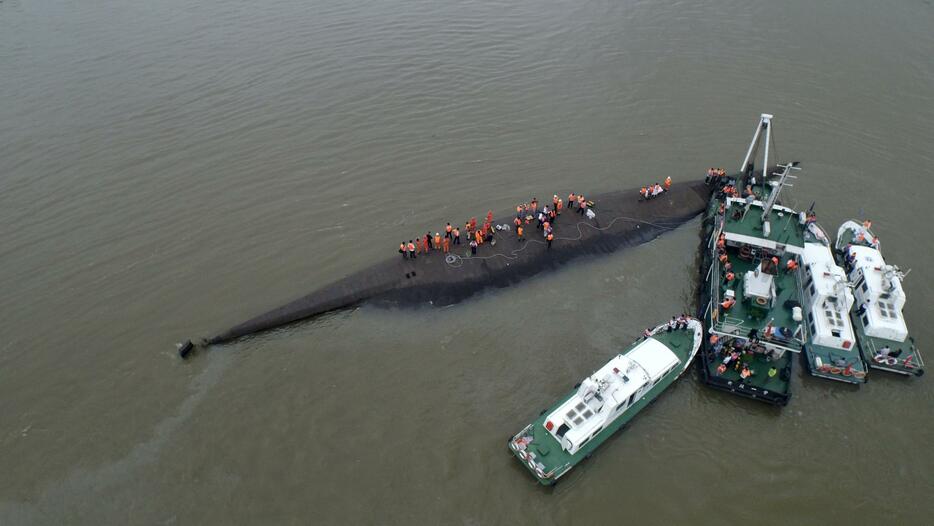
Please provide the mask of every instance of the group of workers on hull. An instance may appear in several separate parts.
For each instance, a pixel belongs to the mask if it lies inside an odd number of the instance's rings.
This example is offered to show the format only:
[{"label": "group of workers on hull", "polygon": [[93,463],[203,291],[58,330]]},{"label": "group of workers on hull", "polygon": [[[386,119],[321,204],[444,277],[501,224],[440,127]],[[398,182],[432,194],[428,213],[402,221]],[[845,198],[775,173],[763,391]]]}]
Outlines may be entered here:
[{"label": "group of workers on hull", "polygon": [[[574,210],[577,203],[577,212],[589,219],[594,219],[593,202],[588,200],[581,194],[572,193],[568,195],[567,207],[563,199],[554,194],[551,205],[540,206],[537,198],[516,206],[516,216],[513,222],[518,241],[526,241],[525,228],[536,220],[536,228],[541,231],[549,250],[554,240],[554,225],[557,218],[566,209]],[[433,235],[428,231],[425,236],[401,242],[399,246],[399,252],[404,259],[416,259],[418,255],[431,253],[433,251],[448,254],[454,245],[462,245],[462,229],[447,223],[443,233],[437,232]],[[463,229],[472,255],[476,255],[480,246],[492,241],[497,231],[510,230],[508,225],[495,225],[492,211],[488,211],[483,224],[478,227],[476,216],[465,222]]]},{"label": "group of workers on hull", "polygon": [[670,176],[667,176],[664,182],[664,186],[658,183],[658,182],[644,186],[640,190],[641,201],[648,200],[658,196],[667,191],[669,191],[672,184],[672,180]]}]

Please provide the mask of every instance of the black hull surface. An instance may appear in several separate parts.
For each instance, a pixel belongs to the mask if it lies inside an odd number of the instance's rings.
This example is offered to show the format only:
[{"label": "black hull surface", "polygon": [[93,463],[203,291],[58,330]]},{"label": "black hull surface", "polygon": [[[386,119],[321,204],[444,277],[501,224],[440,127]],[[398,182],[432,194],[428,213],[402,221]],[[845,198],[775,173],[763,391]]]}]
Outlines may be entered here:
[{"label": "black hull surface", "polygon": [[[701,181],[673,185],[670,191],[648,201],[641,201],[638,190],[621,191],[593,197],[596,219],[589,220],[575,210],[565,210],[554,224],[554,243],[549,250],[534,222],[526,228],[526,241],[518,242],[514,231],[497,232],[495,246],[482,245],[475,256],[470,256],[467,244],[455,246],[448,257],[437,251],[411,259],[395,257],[359,271],[280,307],[242,323],[206,340],[206,344],[219,344],[365,302],[389,306],[426,305],[445,306],[459,302],[485,289],[508,286],[546,270],[555,269],[571,260],[585,255],[609,253],[621,248],[645,243],[697,216],[706,208],[711,189]],[[512,225],[513,213],[496,215],[496,223]]]}]

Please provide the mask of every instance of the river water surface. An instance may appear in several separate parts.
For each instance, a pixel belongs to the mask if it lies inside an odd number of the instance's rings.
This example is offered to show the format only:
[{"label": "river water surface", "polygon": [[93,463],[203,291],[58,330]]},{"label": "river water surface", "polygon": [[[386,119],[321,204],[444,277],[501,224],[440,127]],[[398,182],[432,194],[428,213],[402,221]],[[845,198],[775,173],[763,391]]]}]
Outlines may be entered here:
[{"label": "river water surface", "polygon": [[554,489],[541,488],[505,450],[505,439],[649,325],[692,307],[699,221],[636,249],[575,263],[566,269],[444,309],[384,310],[367,306],[178,360],[174,342],[218,331],[394,253],[401,239],[552,192],[599,193],[671,177],[677,181],[700,177],[709,165],[737,170],[760,112],[773,112],[777,159],[801,161],[804,168],[785,202],[805,208],[814,200],[822,223],[830,230],[849,217],[871,217],[890,261],[910,269],[906,317],[922,349],[933,349],[931,269],[923,264],[934,247],[928,220],[934,137],[934,9],[927,0],[646,1],[414,0],[359,1],[3,0],[0,4],[0,524],[881,524],[930,524],[934,478],[934,378],[904,379],[877,373],[859,390],[805,376],[798,365],[791,404],[781,411],[707,390],[692,372]]}]

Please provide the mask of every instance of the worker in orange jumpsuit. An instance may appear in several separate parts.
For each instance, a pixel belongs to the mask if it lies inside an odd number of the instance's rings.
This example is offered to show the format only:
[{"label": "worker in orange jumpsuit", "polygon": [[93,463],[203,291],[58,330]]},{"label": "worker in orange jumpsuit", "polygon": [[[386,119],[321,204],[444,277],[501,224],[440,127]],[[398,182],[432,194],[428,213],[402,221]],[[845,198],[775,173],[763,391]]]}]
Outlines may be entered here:
[{"label": "worker in orange jumpsuit", "polygon": [[449,251],[450,247],[450,239],[449,237],[445,237],[442,242],[443,247],[443,251],[446,255]]},{"label": "worker in orange jumpsuit", "polygon": [[546,238],[547,244],[547,249],[550,249],[554,238],[554,234],[549,232]]},{"label": "worker in orange jumpsuit", "polygon": [[562,201],[559,197],[556,207],[556,214],[559,215],[560,215],[563,208],[563,199]]},{"label": "worker in orange jumpsuit", "polygon": [[434,237],[434,249],[437,250],[441,249],[441,241],[442,239],[440,233],[436,232],[435,236]]},{"label": "worker in orange jumpsuit", "polygon": [[670,176],[669,176],[665,178],[664,185],[665,191],[669,191],[672,184],[672,180]]},{"label": "worker in orange jumpsuit", "polygon": [[516,230],[517,236],[517,240],[521,242],[522,241],[524,241],[524,231],[523,226],[519,225]]},{"label": "worker in orange jumpsuit", "polygon": [[573,192],[569,194],[568,199],[567,206],[569,210],[574,208],[574,205],[576,198],[575,194]]},{"label": "worker in orange jumpsuit", "polygon": [[408,252],[411,259],[415,259],[416,257],[416,246],[413,242],[413,240],[409,240],[407,247]]}]

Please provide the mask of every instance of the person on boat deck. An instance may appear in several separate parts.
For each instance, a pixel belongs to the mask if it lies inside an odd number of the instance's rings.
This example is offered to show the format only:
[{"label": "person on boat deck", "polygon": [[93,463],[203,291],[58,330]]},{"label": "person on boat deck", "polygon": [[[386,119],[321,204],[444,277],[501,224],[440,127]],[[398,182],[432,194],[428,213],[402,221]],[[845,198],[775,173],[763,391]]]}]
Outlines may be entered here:
[{"label": "person on boat deck", "polygon": [[884,345],[883,347],[879,349],[878,354],[877,352],[876,357],[888,357],[891,353],[891,349],[888,345]]},{"label": "person on boat deck", "polygon": [[813,211],[807,214],[805,222],[807,226],[808,225],[809,225],[816,222],[817,216]]},{"label": "person on boat deck", "polygon": [[446,237],[442,239],[442,245],[443,253],[447,254],[450,250],[450,238]]},{"label": "person on boat deck", "polygon": [[644,185],[640,190],[640,195],[642,198],[642,200],[647,200],[648,198],[648,191],[647,189]]},{"label": "person on boat deck", "polygon": [[879,246],[879,241],[878,237],[873,237],[873,238],[870,243],[870,246],[878,250]]},{"label": "person on boat deck", "polygon": [[425,253],[429,253],[431,247],[432,239],[430,232],[429,231],[426,235],[424,239],[425,241],[424,246],[425,244]]},{"label": "person on boat deck", "polygon": [[860,316],[866,312],[870,306],[870,302],[867,298],[860,306],[857,310],[856,315]]},{"label": "person on boat deck", "polygon": [[643,333],[643,338],[646,339],[647,339],[652,336],[652,332],[651,328],[646,328]]},{"label": "person on boat deck", "polygon": [[548,249],[550,249],[552,245],[553,239],[554,241],[554,236],[551,232],[550,229],[546,236],[547,248]]},{"label": "person on boat deck", "polygon": [[769,378],[772,378],[777,375],[778,371],[778,369],[776,367],[772,366],[767,373]]},{"label": "person on boat deck", "polygon": [[672,184],[672,180],[670,176],[667,176],[664,182],[664,187],[665,191],[669,191]]},{"label": "person on boat deck", "polygon": [[416,257],[416,246],[413,242],[413,240],[409,240],[407,247],[410,259],[415,259]]},{"label": "person on boat deck", "polygon": [[569,210],[574,208],[574,204],[576,200],[576,194],[572,192],[568,195],[567,207]]},{"label": "person on boat deck", "polygon": [[457,245],[461,244],[460,231],[456,226],[453,230],[453,245]]},{"label": "person on boat deck", "polygon": [[666,324],[666,332],[670,332],[669,333],[673,331],[677,325],[677,321],[675,316],[673,316],[670,321]]},{"label": "person on boat deck", "polygon": [[725,251],[720,251],[718,258],[721,264],[725,264],[728,263],[728,257]]},{"label": "person on boat deck", "polygon": [[434,243],[433,247],[436,251],[437,250],[441,249],[441,240],[442,240],[441,236],[439,232],[436,232],[435,236],[434,237]]},{"label": "person on boat deck", "polygon": [[516,229],[517,237],[517,241],[524,241],[524,236],[523,238],[524,233],[524,229],[523,228],[520,223],[520,225],[518,225]]},{"label": "person on boat deck", "polygon": [[868,219],[864,221],[863,221],[862,225],[867,230],[871,228],[872,222],[872,221]]},{"label": "person on boat deck", "polygon": [[795,271],[798,267],[797,261],[793,258],[787,261],[786,266],[786,270],[787,272],[791,272]]},{"label": "person on boat deck", "polygon": [[754,374],[754,372],[745,365],[744,365],[740,373],[740,375],[743,379],[748,378]]},{"label": "person on boat deck", "polygon": [[407,259],[408,255],[406,242],[404,240],[400,245],[399,251],[402,255],[403,259]]},{"label": "person on boat deck", "polygon": [[720,304],[723,310],[726,311],[730,310],[735,303],[735,299],[733,298],[728,298],[722,302]]},{"label": "person on boat deck", "polygon": [[731,271],[727,271],[725,275],[725,284],[729,285],[735,278],[735,274]]},{"label": "person on boat deck", "polygon": [[470,243],[470,248],[472,256],[477,254],[477,248],[478,244],[476,240],[471,240]]},{"label": "person on boat deck", "polygon": [[747,339],[751,342],[756,344],[759,340],[759,335],[758,330],[757,328],[752,328],[747,335]]},{"label": "person on boat deck", "polygon": [[718,376],[721,375],[726,372],[727,368],[728,367],[724,364],[720,364],[717,368],[717,374]]},{"label": "person on boat deck", "polygon": [[563,207],[563,200],[559,198],[556,207],[556,215],[560,215],[562,211]]}]

